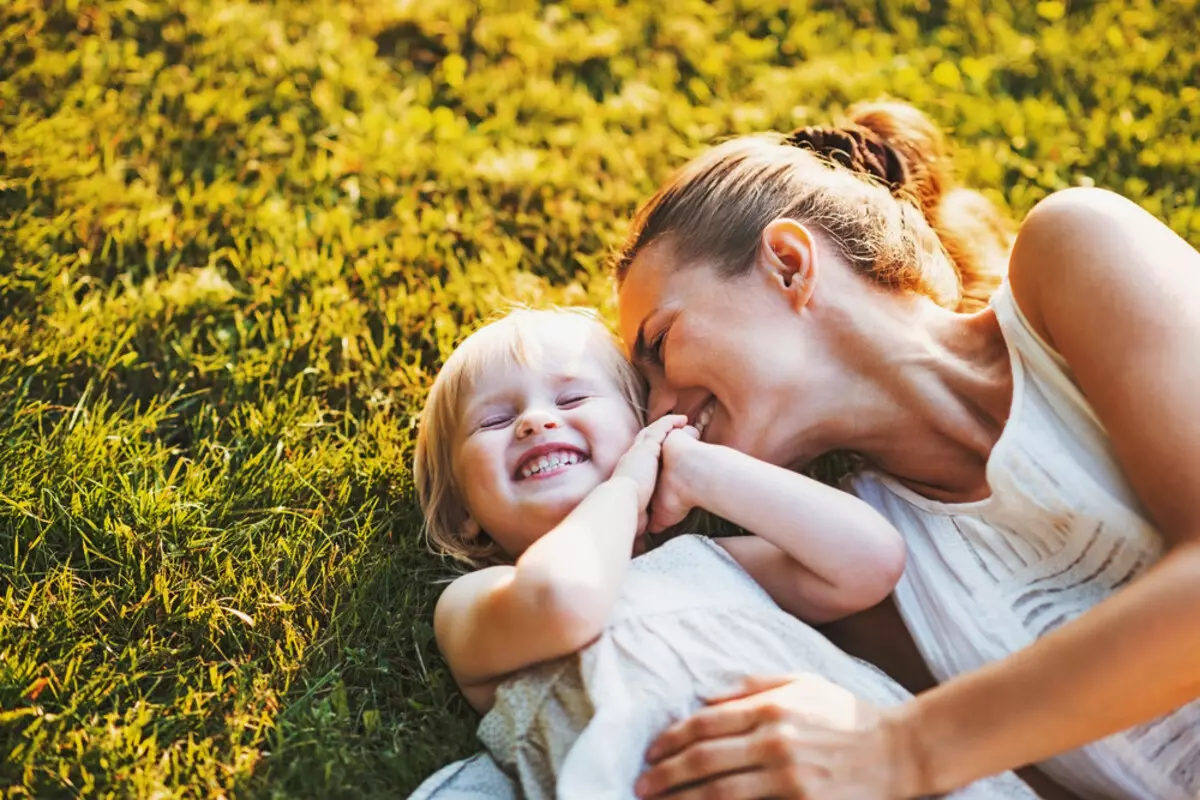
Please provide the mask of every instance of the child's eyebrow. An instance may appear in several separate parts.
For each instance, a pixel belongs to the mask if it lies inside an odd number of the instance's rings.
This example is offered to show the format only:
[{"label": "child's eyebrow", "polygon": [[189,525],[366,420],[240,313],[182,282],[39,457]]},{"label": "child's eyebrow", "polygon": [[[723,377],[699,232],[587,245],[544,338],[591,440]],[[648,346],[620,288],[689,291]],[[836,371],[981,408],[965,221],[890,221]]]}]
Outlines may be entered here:
[{"label": "child's eyebrow", "polygon": [[476,417],[487,411],[489,407],[498,405],[505,402],[506,391],[493,391],[482,394],[475,395],[464,402],[461,411],[461,418],[464,423],[472,422],[472,417]]},{"label": "child's eyebrow", "polygon": [[556,384],[560,386],[575,384],[579,384],[590,387],[602,385],[605,382],[599,376],[585,373],[560,373],[552,376]]},{"label": "child's eyebrow", "polygon": [[[513,402],[513,397],[520,394],[522,390],[512,387],[503,387],[473,394],[462,404],[462,418],[465,422],[472,416],[483,412],[490,406],[494,406]],[[582,384],[590,386],[600,385],[604,382],[599,376],[590,374],[586,371],[563,371],[549,373],[550,380],[557,385]]]}]

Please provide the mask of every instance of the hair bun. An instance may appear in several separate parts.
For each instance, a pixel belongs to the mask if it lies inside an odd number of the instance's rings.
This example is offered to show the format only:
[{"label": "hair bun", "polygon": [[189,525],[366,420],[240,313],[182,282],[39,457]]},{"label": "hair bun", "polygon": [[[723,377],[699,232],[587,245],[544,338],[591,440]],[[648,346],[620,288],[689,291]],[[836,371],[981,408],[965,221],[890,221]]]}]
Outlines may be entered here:
[{"label": "hair bun", "polygon": [[896,149],[881,139],[872,130],[856,125],[844,127],[810,126],[796,129],[785,140],[785,144],[810,150],[858,173],[872,176],[885,184],[894,195],[905,188],[909,180],[909,174],[903,159]]}]

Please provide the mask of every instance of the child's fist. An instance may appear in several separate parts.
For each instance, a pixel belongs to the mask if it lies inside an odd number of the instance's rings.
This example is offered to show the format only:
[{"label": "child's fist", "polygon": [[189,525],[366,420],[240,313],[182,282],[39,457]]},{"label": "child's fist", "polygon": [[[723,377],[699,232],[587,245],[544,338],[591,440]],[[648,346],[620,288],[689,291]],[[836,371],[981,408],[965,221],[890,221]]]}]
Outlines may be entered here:
[{"label": "child's fist", "polygon": [[645,509],[648,505],[656,485],[662,453],[663,443],[671,432],[683,427],[688,423],[685,415],[667,415],[655,421],[641,430],[631,446],[621,458],[614,470],[613,477],[624,477],[633,480],[637,487],[638,508]]}]

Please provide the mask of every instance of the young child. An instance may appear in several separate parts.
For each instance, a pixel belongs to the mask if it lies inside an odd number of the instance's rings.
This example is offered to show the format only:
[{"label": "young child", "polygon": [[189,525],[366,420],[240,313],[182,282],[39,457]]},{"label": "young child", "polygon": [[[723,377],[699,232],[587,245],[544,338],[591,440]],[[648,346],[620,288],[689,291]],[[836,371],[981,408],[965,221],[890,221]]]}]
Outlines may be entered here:
[{"label": "young child", "polygon": [[[692,427],[684,416],[667,416],[642,428],[640,379],[596,316],[582,312],[519,310],[473,333],[449,358],[431,388],[418,438],[414,472],[430,538],[437,548],[477,568],[449,585],[434,610],[437,642],[462,692],[483,717],[477,732],[490,753],[451,765],[427,780],[412,797],[632,798],[647,748],[656,734],[749,674],[818,673],[875,705],[895,705],[909,695],[878,670],[841,652],[805,623],[831,620],[874,605],[888,595],[903,570],[904,548],[898,534],[882,517],[852,496],[735,451],[703,442],[703,414]],[[655,489],[679,510],[699,506],[756,534],[715,540],[687,534],[641,554],[648,507]],[[978,783],[961,796],[1033,798],[1015,776]]]}]

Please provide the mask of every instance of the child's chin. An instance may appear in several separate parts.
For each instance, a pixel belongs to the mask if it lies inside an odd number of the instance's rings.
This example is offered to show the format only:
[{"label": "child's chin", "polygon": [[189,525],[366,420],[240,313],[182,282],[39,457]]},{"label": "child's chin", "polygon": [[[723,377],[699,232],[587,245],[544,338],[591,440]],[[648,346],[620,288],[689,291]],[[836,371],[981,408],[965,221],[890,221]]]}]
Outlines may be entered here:
[{"label": "child's chin", "polygon": [[560,520],[564,518],[580,504],[596,487],[595,485],[575,485],[569,486],[555,487],[554,491],[546,491],[539,499],[539,504],[546,515]]}]

